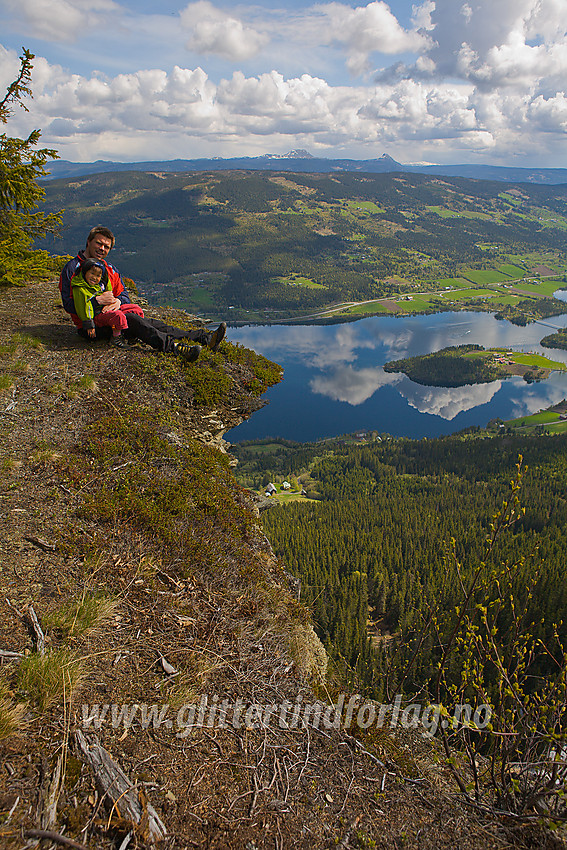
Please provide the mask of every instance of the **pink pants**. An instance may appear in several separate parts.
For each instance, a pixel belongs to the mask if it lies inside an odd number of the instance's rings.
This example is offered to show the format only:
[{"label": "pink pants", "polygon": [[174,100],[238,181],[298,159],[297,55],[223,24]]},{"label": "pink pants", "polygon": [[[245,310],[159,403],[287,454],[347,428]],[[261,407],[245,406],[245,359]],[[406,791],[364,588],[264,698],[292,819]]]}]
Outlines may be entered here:
[{"label": "pink pants", "polygon": [[120,310],[114,311],[102,312],[93,319],[97,327],[112,327],[113,333],[125,331],[129,327],[125,313],[131,312],[143,317],[144,313],[139,305],[130,303],[121,304]]}]

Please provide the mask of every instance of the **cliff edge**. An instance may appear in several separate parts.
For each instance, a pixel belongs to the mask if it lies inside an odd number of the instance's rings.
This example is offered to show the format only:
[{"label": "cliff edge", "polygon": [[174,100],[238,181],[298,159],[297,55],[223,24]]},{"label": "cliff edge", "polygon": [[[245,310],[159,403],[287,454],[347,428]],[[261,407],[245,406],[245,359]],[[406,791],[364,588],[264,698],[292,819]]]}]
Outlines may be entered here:
[{"label": "cliff edge", "polygon": [[[0,343],[1,494],[0,541],[0,842],[6,849],[27,846],[201,848],[473,848],[562,846],[538,827],[498,823],[462,806],[437,758],[433,739],[387,729],[346,729],[334,721],[333,708],[344,696],[326,675],[327,657],[287,575],[262,532],[250,496],[235,481],[224,433],[260,406],[262,391],[282,377],[280,368],[252,352],[224,340],[216,354],[205,350],[195,365],[136,345],[124,351],[81,341],[60,306],[56,284],[39,284],[2,292]],[[192,321],[186,314],[160,311],[159,316],[181,326]]]}]

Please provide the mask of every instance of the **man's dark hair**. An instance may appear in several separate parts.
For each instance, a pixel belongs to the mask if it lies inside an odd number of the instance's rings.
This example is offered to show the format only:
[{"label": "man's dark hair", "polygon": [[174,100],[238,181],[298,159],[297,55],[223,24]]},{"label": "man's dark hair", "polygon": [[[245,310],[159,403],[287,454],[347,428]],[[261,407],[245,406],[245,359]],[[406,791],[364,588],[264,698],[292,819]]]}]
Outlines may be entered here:
[{"label": "man's dark hair", "polygon": [[94,226],[91,230],[87,238],[87,244],[97,235],[101,235],[110,240],[111,242],[111,248],[113,248],[115,244],[115,239],[114,235],[110,229],[106,227],[102,226]]}]

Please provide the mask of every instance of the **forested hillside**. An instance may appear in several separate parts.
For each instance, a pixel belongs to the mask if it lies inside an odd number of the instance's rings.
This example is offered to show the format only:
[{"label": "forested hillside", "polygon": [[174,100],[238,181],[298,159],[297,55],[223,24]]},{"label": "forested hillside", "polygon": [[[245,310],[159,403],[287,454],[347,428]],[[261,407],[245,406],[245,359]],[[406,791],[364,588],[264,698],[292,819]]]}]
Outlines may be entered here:
[{"label": "forested hillside", "polygon": [[[292,317],[340,302],[359,302],[396,296],[403,292],[455,290],[455,298],[444,309],[454,309],[458,299],[472,300],[483,310],[483,300],[496,294],[486,284],[515,285],[524,277],[538,278],[561,277],[567,270],[564,239],[567,228],[567,186],[544,187],[525,184],[503,187],[503,183],[407,174],[298,174],[242,171],[174,174],[131,172],[101,174],[46,182],[45,210],[64,210],[63,241],[43,241],[39,247],[74,254],[83,244],[91,225],[102,222],[116,231],[117,245],[112,255],[123,273],[136,280],[151,302],[211,312],[233,308],[233,318],[260,320]],[[531,292],[529,279],[519,292],[499,289],[498,307],[514,306],[519,297],[550,302],[551,290]],[[370,311],[415,311],[424,305],[397,303],[364,308]],[[430,303],[426,309],[438,309],[444,304]]]},{"label": "forested hillside", "polygon": [[[519,454],[528,468],[519,497],[527,511],[498,544],[498,558],[511,561],[537,550],[542,567],[527,614],[538,624],[534,628],[538,638],[549,639],[553,624],[565,619],[567,612],[567,586],[565,580],[567,549],[564,531],[567,520],[567,436],[532,438],[509,436],[479,439],[460,435],[431,440],[394,440],[350,447],[335,444],[333,452],[315,461],[311,470],[322,500],[273,507],[264,513],[264,527],[275,548],[302,583],[302,600],[311,608],[321,638],[334,659],[345,659],[371,694],[384,698],[387,667],[393,689],[406,659],[403,649],[397,666],[392,661],[403,640],[409,640],[431,605],[441,602],[447,612],[458,603],[460,589],[479,564],[492,518],[508,495]],[[404,688],[417,690],[432,677],[438,650],[431,642],[424,644]],[[463,563],[461,577],[448,572],[450,541],[455,538],[455,557]],[[519,584],[527,585],[538,569],[527,560]]]}]

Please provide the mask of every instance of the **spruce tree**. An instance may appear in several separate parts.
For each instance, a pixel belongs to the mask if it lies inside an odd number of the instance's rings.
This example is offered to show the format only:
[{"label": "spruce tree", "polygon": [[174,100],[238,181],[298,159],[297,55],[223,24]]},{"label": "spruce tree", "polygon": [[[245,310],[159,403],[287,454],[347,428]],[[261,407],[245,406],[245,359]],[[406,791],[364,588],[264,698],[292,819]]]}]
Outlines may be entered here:
[{"label": "spruce tree", "polygon": [[[61,215],[57,213],[45,214],[37,209],[44,196],[44,191],[37,183],[38,178],[47,174],[45,166],[48,161],[59,157],[55,150],[37,148],[41,133],[37,129],[32,131],[26,139],[14,138],[4,133],[0,134],[0,284],[21,285],[28,281],[53,277],[55,270],[54,259],[45,251],[33,250],[34,240],[42,238],[48,233],[56,233],[61,223]],[[23,48],[18,76],[8,88],[4,97],[0,102],[0,124],[7,123],[16,105],[28,111],[23,101],[25,97],[31,96],[31,78],[33,53]]]}]

